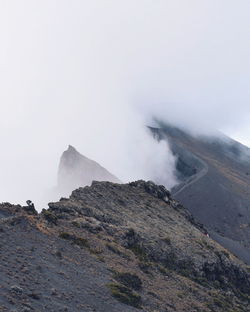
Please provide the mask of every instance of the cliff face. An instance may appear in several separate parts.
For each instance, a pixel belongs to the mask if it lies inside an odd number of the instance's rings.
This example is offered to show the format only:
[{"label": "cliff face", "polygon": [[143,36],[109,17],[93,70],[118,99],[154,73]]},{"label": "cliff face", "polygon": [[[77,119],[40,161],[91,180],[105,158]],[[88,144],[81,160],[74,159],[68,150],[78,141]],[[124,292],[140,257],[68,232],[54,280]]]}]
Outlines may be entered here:
[{"label": "cliff face", "polygon": [[87,185],[91,185],[93,180],[98,181],[108,181],[118,183],[119,179],[117,178],[96,162],[87,158],[79,153],[73,146],[69,146],[67,150],[62,154],[60,161],[58,172],[58,184],[57,188],[59,193],[65,195],[69,195],[72,191],[78,187],[83,187]]},{"label": "cliff face", "polygon": [[0,256],[1,276],[0,299],[0,311],[101,311],[105,312],[144,311],[152,312],[181,311],[250,311],[249,306],[250,283],[249,268],[208,236],[205,228],[194,220],[190,213],[171,197],[169,192],[162,186],[157,186],[151,182],[137,181],[129,184],[116,184],[108,182],[93,182],[92,186],[75,190],[69,198],[63,198],[58,202],[49,204],[49,208],[38,215],[31,205],[25,207],[2,204],[0,208],[0,231],[1,241]]},{"label": "cliff face", "polygon": [[250,162],[250,149],[243,145],[225,136],[211,137],[195,137],[179,129],[162,124],[160,129],[152,128],[151,129],[157,139],[167,139],[173,152],[178,159],[176,173],[179,179],[182,183],[172,190],[173,197],[180,201],[199,221],[206,225],[213,237],[240,257],[245,261],[250,264]]}]

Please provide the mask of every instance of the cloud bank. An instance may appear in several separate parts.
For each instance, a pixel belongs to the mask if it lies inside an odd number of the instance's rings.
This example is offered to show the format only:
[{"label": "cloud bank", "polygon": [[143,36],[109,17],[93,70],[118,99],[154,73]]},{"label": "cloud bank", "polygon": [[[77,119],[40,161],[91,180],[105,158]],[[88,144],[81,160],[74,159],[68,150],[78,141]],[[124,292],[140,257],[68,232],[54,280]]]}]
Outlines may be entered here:
[{"label": "cloud bank", "polygon": [[149,178],[160,168],[160,172],[166,172],[167,184],[170,188],[175,182],[173,171],[175,161],[168,147],[154,142],[145,129],[145,124],[151,124],[153,116],[202,132],[216,128],[245,141],[250,142],[250,135],[248,127],[250,112],[248,83],[250,74],[249,12],[250,4],[248,0],[243,0],[238,3],[226,0],[218,1],[213,0],[205,1],[192,0],[160,1],[140,0],[136,1],[98,0],[88,1],[48,0],[40,1],[26,0],[22,1],[8,0],[0,3],[0,36],[2,49],[0,49],[0,113],[1,117],[0,132],[1,149],[0,162],[0,200],[22,202],[29,198],[37,200],[43,191],[56,183],[56,173],[60,154],[70,143],[88,157],[93,158],[124,181],[140,178]]}]

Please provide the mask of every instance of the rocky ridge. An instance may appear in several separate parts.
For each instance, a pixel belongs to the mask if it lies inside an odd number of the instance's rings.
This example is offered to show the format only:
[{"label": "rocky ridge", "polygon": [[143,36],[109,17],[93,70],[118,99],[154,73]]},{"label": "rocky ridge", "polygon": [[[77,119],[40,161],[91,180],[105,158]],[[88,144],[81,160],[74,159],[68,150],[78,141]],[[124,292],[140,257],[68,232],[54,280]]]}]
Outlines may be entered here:
[{"label": "rocky ridge", "polygon": [[171,194],[162,186],[158,186],[151,182],[138,181],[127,184],[119,184],[108,182],[93,182],[91,187],[80,188],[72,192],[70,198],[63,198],[58,202],[49,204],[49,209],[37,214],[31,203],[27,207],[15,206],[7,203],[0,205],[0,232],[1,240],[0,255],[1,280],[0,295],[0,311],[146,311],[150,312],[183,311],[249,311],[250,280],[249,267],[245,265],[227,250],[207,236],[207,230],[192,217],[189,212],[176,201],[171,198]]}]

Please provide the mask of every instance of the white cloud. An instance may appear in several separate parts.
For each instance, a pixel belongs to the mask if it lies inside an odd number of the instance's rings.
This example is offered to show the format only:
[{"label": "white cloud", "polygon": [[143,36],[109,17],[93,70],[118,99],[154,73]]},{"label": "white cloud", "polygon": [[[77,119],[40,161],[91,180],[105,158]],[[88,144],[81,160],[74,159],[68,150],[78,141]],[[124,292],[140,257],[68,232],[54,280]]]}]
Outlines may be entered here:
[{"label": "white cloud", "polygon": [[249,141],[247,125],[250,116],[249,93],[250,64],[249,59],[249,0],[239,1],[191,0],[161,1],[143,0],[133,1],[101,0],[97,1],[63,0],[25,1],[9,0],[0,3],[0,38],[1,42],[0,57],[0,113],[1,117],[0,136],[2,149],[0,157],[0,199],[17,201],[37,198],[41,190],[54,184],[59,157],[68,144],[75,145],[83,154],[100,162],[112,172],[125,180],[149,175],[143,166],[141,150],[150,157],[155,147],[142,127],[152,114],[182,125],[199,128],[216,127],[230,134],[238,133]]}]

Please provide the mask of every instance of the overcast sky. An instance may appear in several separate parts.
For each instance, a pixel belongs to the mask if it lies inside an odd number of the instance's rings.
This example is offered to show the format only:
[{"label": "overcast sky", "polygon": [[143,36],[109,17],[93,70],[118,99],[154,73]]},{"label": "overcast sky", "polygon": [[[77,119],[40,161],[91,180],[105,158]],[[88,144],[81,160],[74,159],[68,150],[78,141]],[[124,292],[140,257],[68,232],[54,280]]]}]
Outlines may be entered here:
[{"label": "overcast sky", "polygon": [[[98,161],[124,181],[141,177],[146,178],[150,174],[144,170],[149,162],[153,166],[162,160],[154,159],[154,149],[160,148],[149,139],[143,127],[146,123],[150,124],[151,116],[156,116],[175,123],[203,131],[209,128],[221,130],[250,146],[250,0],[125,0],[21,0],[0,0],[0,114],[1,118],[0,129],[1,152],[0,157],[0,201],[19,201],[36,198],[41,191],[56,184],[56,172],[61,153],[70,143],[85,155]],[[163,154],[167,152],[167,147],[163,147]],[[170,162],[174,161],[169,153]]]}]

